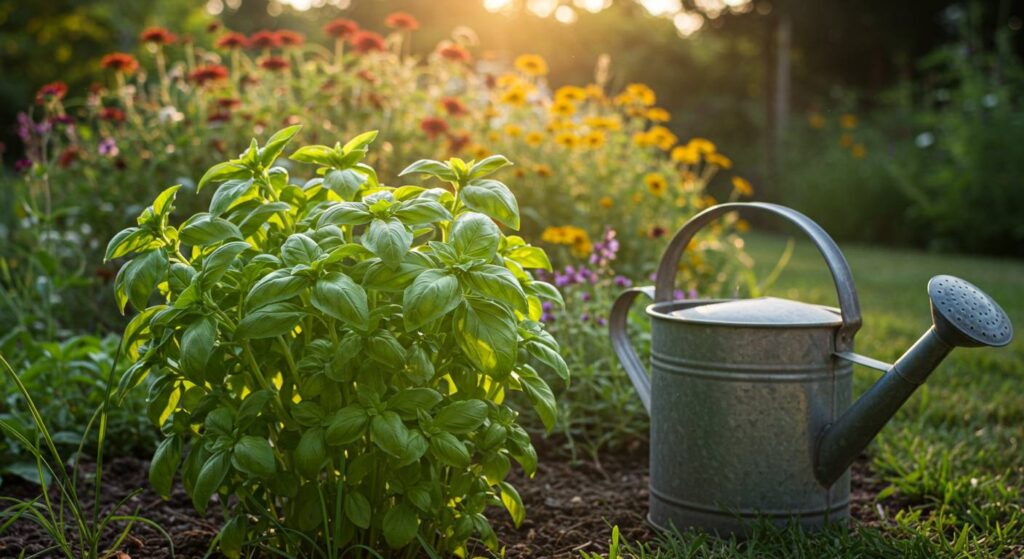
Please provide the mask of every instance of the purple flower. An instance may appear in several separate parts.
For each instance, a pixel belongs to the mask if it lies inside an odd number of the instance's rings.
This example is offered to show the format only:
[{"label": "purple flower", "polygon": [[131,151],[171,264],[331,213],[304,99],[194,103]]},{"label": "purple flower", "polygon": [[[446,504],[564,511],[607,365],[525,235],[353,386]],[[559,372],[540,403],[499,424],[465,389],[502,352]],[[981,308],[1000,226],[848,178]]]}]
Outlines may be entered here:
[{"label": "purple flower", "polygon": [[103,156],[114,157],[119,154],[119,150],[115,140],[110,137],[108,137],[101,140],[98,146],[98,153]]},{"label": "purple flower", "polygon": [[589,313],[588,312],[584,312],[581,316],[580,318],[581,322],[589,322],[591,317]]},{"label": "purple flower", "polygon": [[689,290],[688,297],[690,299],[697,299],[698,297],[698,293],[696,289],[697,288],[692,288]]},{"label": "purple flower", "polygon": [[633,283],[630,279],[620,275],[614,277],[614,282],[616,286],[622,288],[626,288],[631,287]]},{"label": "purple flower", "polygon": [[592,298],[591,294],[588,292],[583,292],[581,295],[581,300],[585,302],[589,302]]},{"label": "purple flower", "polygon": [[603,317],[599,317],[597,320],[597,324],[602,327],[607,325],[607,319]]},{"label": "purple flower", "polygon": [[31,139],[33,124],[31,120],[27,114],[23,112],[19,112],[17,115],[17,133],[19,137],[24,143],[28,143]]},{"label": "purple flower", "polygon": [[32,160],[23,158],[18,160],[15,164],[15,168],[16,172],[22,172],[27,170],[32,167]]},{"label": "purple flower", "polygon": [[674,300],[681,300],[686,299],[686,294],[681,290],[678,289],[674,290],[673,295]]}]

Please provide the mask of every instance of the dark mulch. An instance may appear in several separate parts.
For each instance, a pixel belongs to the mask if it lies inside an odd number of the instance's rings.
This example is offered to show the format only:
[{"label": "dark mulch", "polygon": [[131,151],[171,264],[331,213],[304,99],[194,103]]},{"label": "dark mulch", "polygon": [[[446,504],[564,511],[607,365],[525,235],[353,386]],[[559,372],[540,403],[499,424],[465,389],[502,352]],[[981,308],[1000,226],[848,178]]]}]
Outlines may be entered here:
[{"label": "dark mulch", "polygon": [[[579,551],[606,552],[612,526],[618,525],[625,540],[649,540],[654,534],[645,522],[648,492],[647,449],[639,443],[622,451],[604,453],[599,462],[590,460],[571,463],[556,445],[541,444],[538,474],[529,480],[521,471],[515,471],[508,480],[519,490],[527,511],[527,520],[516,530],[505,511],[495,509],[491,515],[499,540],[506,545],[505,556],[511,559],[579,557]],[[187,559],[203,557],[219,526],[220,513],[214,508],[205,518],[199,518],[179,484],[169,501],[162,500],[148,488],[147,462],[132,458],[118,458],[110,463],[104,473],[103,506],[109,508],[137,488],[146,490],[129,501],[128,508],[139,507],[140,514],[160,524],[173,538],[177,557]],[[880,525],[899,504],[887,502],[884,509],[874,503],[874,497],[884,486],[870,469],[863,456],[853,467],[852,515],[859,524]],[[28,556],[45,548],[48,541],[44,532],[33,524],[20,521],[0,538],[0,558],[15,557],[24,549]],[[165,538],[148,526],[136,525],[123,551],[130,558],[160,559],[171,556]],[[0,495],[30,497],[36,494],[37,488],[31,484],[11,482],[0,487]]]}]

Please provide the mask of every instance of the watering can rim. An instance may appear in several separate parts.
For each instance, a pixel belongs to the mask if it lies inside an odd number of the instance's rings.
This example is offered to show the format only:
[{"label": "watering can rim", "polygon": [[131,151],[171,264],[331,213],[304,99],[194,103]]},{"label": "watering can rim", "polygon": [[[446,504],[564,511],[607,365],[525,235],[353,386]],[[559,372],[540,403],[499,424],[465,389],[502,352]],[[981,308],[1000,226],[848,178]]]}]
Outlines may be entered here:
[{"label": "watering can rim", "polygon": [[667,321],[710,326],[764,328],[833,328],[842,326],[843,321],[840,309],[830,306],[813,304],[795,300],[767,296],[769,297],[724,299],[696,299],[658,302],[648,305],[645,310],[649,317]]}]

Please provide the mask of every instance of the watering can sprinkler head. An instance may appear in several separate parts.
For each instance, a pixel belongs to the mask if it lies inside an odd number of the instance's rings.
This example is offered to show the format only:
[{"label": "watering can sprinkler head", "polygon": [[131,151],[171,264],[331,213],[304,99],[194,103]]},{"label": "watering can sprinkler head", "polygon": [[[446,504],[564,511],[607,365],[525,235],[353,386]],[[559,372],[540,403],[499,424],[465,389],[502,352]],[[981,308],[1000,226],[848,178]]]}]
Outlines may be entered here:
[{"label": "watering can sprinkler head", "polygon": [[[815,472],[819,482],[826,487],[834,483],[916,389],[955,347],[1005,346],[1012,340],[1013,330],[1008,316],[989,296],[967,281],[948,275],[938,275],[929,280],[927,289],[930,300],[933,325],[896,363],[883,369],[887,372],[840,417],[824,431],[819,441]],[[837,357],[877,368],[879,363],[852,353],[836,353]]]}]

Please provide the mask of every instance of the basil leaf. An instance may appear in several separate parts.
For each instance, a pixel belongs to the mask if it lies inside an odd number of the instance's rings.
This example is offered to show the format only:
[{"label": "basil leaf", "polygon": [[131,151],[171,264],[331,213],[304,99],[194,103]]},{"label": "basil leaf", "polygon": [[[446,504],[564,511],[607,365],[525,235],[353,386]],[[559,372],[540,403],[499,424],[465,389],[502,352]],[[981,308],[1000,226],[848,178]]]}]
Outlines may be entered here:
[{"label": "basil leaf", "polygon": [[515,230],[520,228],[520,214],[518,204],[515,197],[506,185],[498,181],[489,179],[480,179],[472,181],[460,189],[459,195],[465,206],[470,209],[484,214]]},{"label": "basil leaf", "polygon": [[369,320],[369,314],[367,296],[363,287],[355,283],[351,278],[340,272],[331,272],[316,282],[312,292],[311,303],[320,311],[332,317],[353,325],[360,329],[364,330],[368,328]]},{"label": "basil leaf", "polygon": [[501,234],[497,226],[485,215],[473,212],[468,212],[459,216],[453,223],[450,234],[450,241],[458,254],[465,259],[483,259],[488,261],[493,258],[500,243]]},{"label": "basil leaf", "polygon": [[419,274],[410,286],[405,289],[403,297],[403,312],[406,331],[412,331],[430,322],[446,315],[453,310],[464,300],[457,278],[446,270],[430,269]]}]

